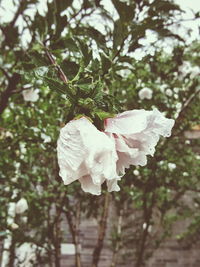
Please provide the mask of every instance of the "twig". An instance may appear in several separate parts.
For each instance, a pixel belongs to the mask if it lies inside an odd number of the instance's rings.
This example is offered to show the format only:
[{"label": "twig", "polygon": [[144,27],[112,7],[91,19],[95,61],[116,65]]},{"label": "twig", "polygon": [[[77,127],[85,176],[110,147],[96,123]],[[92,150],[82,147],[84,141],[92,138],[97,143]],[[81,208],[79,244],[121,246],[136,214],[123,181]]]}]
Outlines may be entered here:
[{"label": "twig", "polygon": [[180,117],[180,114],[186,109],[184,108],[188,108],[187,107],[192,101],[200,92],[200,88],[199,90],[197,90],[194,94],[189,97],[189,98],[184,104],[179,114]]},{"label": "twig", "polygon": [[[72,213],[71,213],[69,209],[66,210],[66,208],[64,211],[69,227],[72,237],[74,245],[75,245],[75,266],[77,267],[81,267],[81,260],[79,248],[79,237],[78,233],[80,221],[80,202],[78,202],[76,206],[77,206],[76,211],[75,217]],[[69,206],[69,199],[67,198],[66,197],[67,201],[67,202]]]},{"label": "twig", "polygon": [[110,267],[116,267],[117,263],[117,259],[118,253],[120,249],[121,243],[122,237],[121,239],[122,229],[122,223],[124,212],[124,207],[122,208],[121,209],[119,213],[117,225],[117,238],[113,253],[112,258],[111,264]]},{"label": "twig", "polygon": [[68,80],[62,69],[57,63],[53,56],[49,50],[45,45],[44,43],[45,51],[45,52],[51,64],[54,65],[58,72],[59,76],[59,77],[64,83],[68,83]]}]

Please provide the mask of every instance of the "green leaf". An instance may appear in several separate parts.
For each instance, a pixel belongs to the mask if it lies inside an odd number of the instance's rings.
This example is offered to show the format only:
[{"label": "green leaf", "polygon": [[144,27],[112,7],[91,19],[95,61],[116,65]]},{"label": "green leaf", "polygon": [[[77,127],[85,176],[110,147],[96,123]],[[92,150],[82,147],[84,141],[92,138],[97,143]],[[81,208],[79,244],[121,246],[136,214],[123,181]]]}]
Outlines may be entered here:
[{"label": "green leaf", "polygon": [[54,79],[50,78],[46,76],[43,76],[41,77],[44,81],[49,87],[49,88],[58,92],[59,93],[67,95],[67,96],[72,103],[73,103],[75,99],[74,98],[73,94],[71,93],[71,89],[68,84],[61,83],[58,81]]},{"label": "green leaf", "polygon": [[156,6],[156,9],[160,11],[165,11],[163,12],[169,13],[169,11],[174,10],[172,11],[177,10],[181,11],[181,10],[180,6],[172,2],[160,0],[157,0],[153,2],[153,6]]},{"label": "green leaf", "polygon": [[122,44],[126,34],[127,34],[127,29],[125,25],[124,25],[120,19],[114,22],[113,41],[113,49],[115,50]]},{"label": "green leaf", "polygon": [[11,47],[15,47],[13,46],[18,43],[19,40],[18,35],[18,27],[13,27],[9,25],[7,25],[4,29],[3,27],[3,32],[5,32],[5,41],[4,39],[5,45],[6,43],[9,47],[13,48]]},{"label": "green leaf", "polygon": [[74,0],[56,0],[56,3],[58,11],[61,12],[65,10],[70,6],[72,5],[73,1]]},{"label": "green leaf", "polygon": [[85,42],[81,40],[77,40],[79,44],[80,48],[81,51],[83,56],[83,60],[86,67],[88,65],[92,58],[92,50],[89,50],[88,46]]},{"label": "green leaf", "polygon": [[60,50],[66,50],[72,52],[79,52],[79,49],[75,41],[76,40],[72,40],[74,39],[68,36],[64,37],[61,37],[51,44],[50,47],[51,49],[55,50],[59,49]]},{"label": "green leaf", "polygon": [[112,2],[114,5],[119,15],[121,20],[123,21],[121,22],[127,22],[131,21],[134,17],[135,13],[135,3],[133,3],[130,5],[129,6],[126,2],[122,2],[118,0],[112,0]]},{"label": "green leaf", "polygon": [[48,31],[48,27],[46,18],[42,16],[37,12],[35,16],[35,21],[32,27],[33,27],[33,30],[37,30],[41,38],[45,37],[43,36],[46,35]]},{"label": "green leaf", "polygon": [[103,72],[104,74],[108,73],[108,71],[110,68],[112,64],[111,60],[106,56],[103,54],[101,54],[101,59]]},{"label": "green leaf", "polygon": [[102,33],[92,27],[87,27],[85,30],[88,35],[89,36],[96,41],[96,42],[99,47],[104,49],[105,47],[106,42],[105,37]]},{"label": "green leaf", "polygon": [[94,109],[95,105],[95,103],[93,99],[89,98],[84,99],[80,98],[78,101],[78,104],[82,107],[88,109]]},{"label": "green leaf", "polygon": [[61,64],[62,65],[60,65],[64,72],[68,78],[70,80],[74,78],[78,72],[79,70],[79,66],[76,62],[68,60],[64,60]]},{"label": "green leaf", "polygon": [[92,115],[96,115],[100,120],[105,120],[107,118],[112,118],[116,115],[108,112],[102,111],[96,111],[92,113],[94,114]]},{"label": "green leaf", "polygon": [[45,55],[41,54],[40,52],[36,50],[33,50],[29,52],[27,60],[27,63],[32,63],[37,67],[45,66],[49,65],[49,63]]}]

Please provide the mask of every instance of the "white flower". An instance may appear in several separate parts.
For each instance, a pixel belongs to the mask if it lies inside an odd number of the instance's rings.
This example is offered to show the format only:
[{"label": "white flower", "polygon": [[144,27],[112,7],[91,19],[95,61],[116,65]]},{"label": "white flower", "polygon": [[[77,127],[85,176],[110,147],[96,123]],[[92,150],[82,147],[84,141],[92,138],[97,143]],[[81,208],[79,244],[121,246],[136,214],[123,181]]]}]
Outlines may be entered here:
[{"label": "white flower", "polygon": [[5,137],[8,137],[13,138],[13,134],[11,132],[7,131],[6,130]]},{"label": "white flower", "polygon": [[22,215],[21,220],[25,225],[27,223],[28,219],[28,217],[27,216],[23,216]]},{"label": "white flower", "polygon": [[163,94],[168,86],[165,84],[161,84],[160,86],[160,90]]},{"label": "white flower", "polygon": [[143,223],[142,228],[145,229],[146,229],[147,225],[147,223]]},{"label": "white flower", "polygon": [[15,223],[12,223],[10,226],[12,230],[15,230],[19,228],[19,225]]},{"label": "white flower", "polygon": [[185,60],[182,64],[182,65],[179,66],[178,70],[181,74],[185,75],[189,73],[191,71],[192,67],[190,62],[186,61]]},{"label": "white flower", "polygon": [[192,79],[199,75],[200,73],[200,68],[197,66],[192,66],[190,62],[186,61],[185,60],[181,66],[179,66],[179,68],[180,76],[178,77],[182,78],[188,74],[190,73],[190,78]]},{"label": "white flower", "polygon": [[138,94],[140,99],[142,100],[145,99],[151,99],[152,97],[153,92],[150,88],[146,88],[145,86],[145,88],[141,89]]},{"label": "white flower", "polygon": [[43,133],[41,133],[41,137],[44,141],[44,143],[48,143],[51,142],[51,137]]},{"label": "white flower", "polygon": [[15,213],[16,211],[15,212],[16,204],[15,202],[10,202],[8,206],[8,217],[12,217],[12,219],[15,215]]},{"label": "white flower", "polygon": [[101,195],[101,186],[104,181],[107,181],[108,191],[120,191],[117,182],[120,178],[116,172],[116,162],[118,159],[115,149],[115,143],[105,133],[100,131],[86,118],[82,117],[81,119],[73,120],[68,123],[61,129],[59,138],[57,144],[58,162],[60,169],[60,174],[66,186],[76,180],[80,181],[83,191],[96,195]]},{"label": "white flower", "polygon": [[192,79],[198,76],[199,76],[200,72],[200,68],[198,66],[194,66],[196,67],[193,67],[191,71],[190,78]]},{"label": "white flower", "polygon": [[139,171],[138,170],[134,170],[133,173],[136,177],[137,176],[139,175]]},{"label": "white flower", "polygon": [[20,214],[25,212],[28,208],[28,204],[26,200],[27,199],[21,198],[16,204],[16,209],[15,207],[16,213],[16,214]]},{"label": "white flower", "polygon": [[19,190],[18,189],[14,189],[13,192],[12,197],[11,195],[11,199],[12,199],[16,198],[19,192]]},{"label": "white flower", "polygon": [[36,246],[37,245],[30,243],[26,242],[22,244],[21,245],[16,247],[16,257],[20,263],[19,266],[22,267],[30,267],[35,265],[36,263],[36,258],[37,252],[41,251],[41,253],[43,252],[41,248]]},{"label": "white flower", "polygon": [[25,154],[27,152],[26,145],[25,143],[20,142],[19,147],[20,145],[20,150],[21,154]]},{"label": "white flower", "polygon": [[179,112],[180,111],[182,107],[182,102],[181,104],[180,102],[176,104],[176,108]]},{"label": "white flower", "polygon": [[105,121],[105,131],[109,136],[115,140],[117,153],[118,153],[117,170],[120,173],[125,174],[125,168],[127,168],[131,165],[139,165],[143,166],[147,164],[147,155],[153,156],[155,151],[155,147],[159,140],[159,137],[162,136],[167,137],[171,135],[171,130],[174,124],[174,120],[165,118],[163,114],[158,111],[159,110],[154,109],[153,111],[135,110],[127,111],[117,115],[116,117],[107,119]]},{"label": "white flower", "polygon": [[167,89],[165,92],[166,95],[170,97],[174,94],[173,93],[171,89]]},{"label": "white flower", "polygon": [[175,169],[176,169],[176,164],[174,163],[168,163],[168,167],[170,171],[171,171]]},{"label": "white flower", "polygon": [[19,178],[15,177],[10,180],[13,182],[17,182],[18,179]]},{"label": "white flower", "polygon": [[10,187],[8,186],[4,188],[5,193],[6,192],[9,192],[10,191]]},{"label": "white flower", "polygon": [[39,98],[39,94],[38,96],[39,91],[36,89],[37,90],[31,89],[26,89],[28,90],[24,90],[22,93],[24,100],[27,101],[36,102]]}]

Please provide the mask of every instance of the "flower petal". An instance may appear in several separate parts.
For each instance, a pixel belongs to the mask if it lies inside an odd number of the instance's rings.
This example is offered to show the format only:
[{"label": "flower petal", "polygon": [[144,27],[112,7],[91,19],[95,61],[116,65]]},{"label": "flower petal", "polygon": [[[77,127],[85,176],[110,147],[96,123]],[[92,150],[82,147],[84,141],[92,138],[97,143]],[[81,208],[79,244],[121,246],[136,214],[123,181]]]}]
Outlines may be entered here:
[{"label": "flower petal", "polygon": [[81,182],[81,187],[84,192],[90,193],[94,195],[100,195],[101,193],[101,184],[94,184],[92,178],[88,175],[86,175],[82,177],[79,180],[80,184]]},{"label": "flower petal", "polygon": [[172,128],[174,124],[174,120],[165,118],[163,114],[156,109],[152,111],[138,110],[127,111],[119,114],[114,118],[107,119],[105,125],[105,131],[111,138],[115,140],[117,154],[118,154],[117,168],[117,172],[123,174],[125,173],[125,169],[132,165],[139,165],[143,166],[147,164],[147,155],[153,156],[155,151],[155,147],[157,144],[161,135],[165,137],[170,136]]},{"label": "flower petal", "polygon": [[133,110],[131,111],[127,111],[117,115],[115,118],[112,118],[106,119],[105,132],[107,132],[119,134],[131,134],[140,132],[146,128],[147,126],[146,110]]},{"label": "flower petal", "polygon": [[[86,118],[83,117],[79,119],[71,121],[67,124],[61,129],[59,138],[57,144],[58,159],[58,163],[60,168],[60,175],[66,185],[78,179],[81,183],[84,190],[93,194],[99,194],[99,190],[101,190],[101,184],[106,180],[118,179],[119,177],[116,170],[116,162],[118,158],[115,148],[115,142],[111,139],[105,133],[100,131]],[[86,187],[88,183],[89,188]]]}]

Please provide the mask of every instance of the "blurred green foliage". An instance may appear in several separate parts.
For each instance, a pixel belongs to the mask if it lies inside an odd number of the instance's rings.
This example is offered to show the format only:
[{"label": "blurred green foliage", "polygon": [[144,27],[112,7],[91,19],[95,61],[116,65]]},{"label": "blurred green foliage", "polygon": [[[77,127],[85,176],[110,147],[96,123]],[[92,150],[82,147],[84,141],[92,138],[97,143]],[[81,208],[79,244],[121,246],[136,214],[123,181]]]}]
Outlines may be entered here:
[{"label": "blurred green foliage", "polygon": [[[189,228],[177,239],[189,241],[199,237],[200,172],[198,151],[199,139],[189,140],[184,136],[185,131],[190,130],[192,126],[200,125],[199,86],[199,76],[195,69],[199,63],[200,44],[198,40],[188,45],[186,41],[189,36],[189,31],[185,39],[171,30],[170,26],[180,23],[181,8],[172,1],[150,1],[142,0],[128,1],[112,0],[115,16],[105,6],[101,0],[89,1],[83,0],[79,6],[75,5],[73,0],[59,0],[49,1],[44,15],[37,8],[38,0],[28,0],[15,3],[16,11],[12,20],[1,25],[2,37],[0,46],[1,56],[0,81],[1,85],[0,108],[1,113],[0,136],[1,157],[0,164],[0,181],[1,185],[0,204],[0,239],[4,240],[6,231],[9,227],[7,223],[8,203],[18,201],[22,196],[28,200],[29,208],[25,215],[29,219],[25,223],[19,215],[14,219],[20,227],[12,232],[12,242],[16,246],[24,242],[30,242],[45,249],[46,257],[42,260],[38,255],[38,265],[53,262],[58,267],[60,258],[59,250],[62,237],[60,222],[65,214],[75,242],[75,234],[69,224],[76,225],[78,216],[77,211],[79,206],[82,216],[100,218],[103,208],[104,194],[98,198],[82,192],[77,182],[65,187],[59,177],[56,154],[56,142],[60,128],[71,119],[82,114],[89,116],[100,130],[103,126],[103,119],[125,110],[157,107],[161,111],[165,112],[166,116],[177,119],[171,138],[160,141],[154,157],[149,159],[146,167],[131,167],[120,182],[121,192],[112,193],[112,203],[116,210],[116,215],[124,221],[119,232],[119,220],[109,222],[114,227],[111,241],[113,252],[113,266],[117,266],[117,261],[122,260],[120,252],[125,246],[124,263],[134,258],[138,267],[150,256],[145,249],[150,246],[154,251],[170,232],[175,221],[189,217],[191,221]],[[35,102],[25,102],[21,92],[28,87],[39,90],[39,100]],[[139,99],[138,92],[146,86],[153,91],[152,99]],[[156,40],[145,45],[140,42],[146,38],[147,30],[156,36]],[[171,53],[166,52],[162,44],[168,42],[172,46]],[[193,205],[189,205],[182,198],[189,193]],[[59,73],[61,68],[69,81],[65,83]],[[146,50],[146,54],[138,60],[135,55],[141,55]],[[24,21],[23,26],[19,27],[19,17]],[[55,62],[50,61],[47,53],[51,54]],[[170,163],[175,164],[175,169],[170,169]],[[15,266],[12,257],[9,266]],[[190,64],[190,68],[184,67],[186,62]],[[30,16],[30,8],[35,15]],[[132,219],[133,211],[136,215]]]}]

